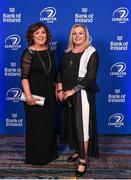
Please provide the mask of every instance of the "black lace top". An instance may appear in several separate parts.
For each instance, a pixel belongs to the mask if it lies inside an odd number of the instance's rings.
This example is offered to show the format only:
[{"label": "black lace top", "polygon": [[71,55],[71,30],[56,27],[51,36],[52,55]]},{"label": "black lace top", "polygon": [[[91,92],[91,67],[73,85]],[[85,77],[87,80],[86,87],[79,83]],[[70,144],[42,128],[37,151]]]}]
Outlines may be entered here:
[{"label": "black lace top", "polygon": [[[44,93],[42,92],[48,93],[47,90],[48,92],[50,87],[51,89],[53,85],[54,86],[55,79],[56,77],[55,64],[54,57],[51,51],[49,49],[49,54],[48,56],[47,50],[42,51],[38,51],[38,52],[33,50],[26,49],[23,53],[22,57],[21,58],[21,71],[22,73],[21,78],[24,79],[28,79],[30,84],[30,86],[32,93],[37,93],[37,91],[41,93],[39,94]],[[42,60],[44,63],[46,70],[49,70],[50,67],[50,69],[49,73],[46,73],[42,63],[41,60],[42,59]],[[49,59],[49,55],[50,57],[50,62]],[[40,57],[38,55],[39,52]],[[39,58],[41,57],[41,59]]]},{"label": "black lace top", "polygon": [[82,55],[85,52],[79,53],[74,53],[70,51],[70,52],[64,54],[61,65],[60,69],[60,73],[58,75],[57,80],[58,82],[62,82],[65,89],[66,90],[74,88],[74,89],[76,92],[82,89],[84,89],[86,88],[93,91],[99,91],[99,89],[96,83],[96,78],[98,66],[98,55],[96,51],[92,54],[89,60],[87,67],[87,72],[84,78],[82,78],[82,79],[78,77],[79,67],[80,63],[80,59]]}]

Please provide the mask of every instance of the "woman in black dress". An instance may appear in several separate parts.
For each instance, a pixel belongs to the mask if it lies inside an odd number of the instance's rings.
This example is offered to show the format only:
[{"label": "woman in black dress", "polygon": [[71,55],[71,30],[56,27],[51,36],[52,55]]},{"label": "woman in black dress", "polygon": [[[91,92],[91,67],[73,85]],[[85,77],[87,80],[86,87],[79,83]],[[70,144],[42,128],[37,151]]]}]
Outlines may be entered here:
[{"label": "woman in black dress", "polygon": [[[26,35],[28,42],[29,48],[25,49],[22,55],[21,60],[22,83],[24,94],[25,92],[26,101],[24,104],[25,111],[26,125],[26,163],[38,165],[43,165],[48,163],[57,158],[57,149],[55,129],[55,78],[56,74],[55,69],[55,64],[53,54],[49,48],[49,44],[51,37],[50,33],[46,25],[41,22],[39,22],[31,25],[28,29]],[[40,99],[32,98],[32,94],[45,97],[45,102],[43,106],[36,105],[36,101]]]},{"label": "woman in black dress", "polygon": [[70,157],[66,160],[69,162],[76,161],[79,157],[78,169],[77,167],[76,176],[78,177],[83,176],[86,171],[87,162],[86,155],[90,156],[99,157],[98,148],[98,140],[96,120],[96,111],[95,98],[95,94],[99,89],[96,83],[96,78],[98,66],[98,55],[96,50],[89,42],[89,34],[87,28],[83,25],[77,24],[72,27],[70,35],[69,45],[68,49],[64,53],[61,65],[60,72],[58,76],[57,94],[59,99],[63,102],[62,115],[62,140],[64,143],[68,143],[71,147],[75,148],[76,151],[73,156]]}]

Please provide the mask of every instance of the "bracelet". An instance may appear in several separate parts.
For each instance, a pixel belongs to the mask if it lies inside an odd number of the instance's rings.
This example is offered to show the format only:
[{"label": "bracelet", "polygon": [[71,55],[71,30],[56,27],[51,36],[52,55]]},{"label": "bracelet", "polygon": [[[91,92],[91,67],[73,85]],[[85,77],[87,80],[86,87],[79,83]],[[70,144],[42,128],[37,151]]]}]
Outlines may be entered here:
[{"label": "bracelet", "polygon": [[63,91],[62,89],[60,90],[58,90],[57,93]]}]

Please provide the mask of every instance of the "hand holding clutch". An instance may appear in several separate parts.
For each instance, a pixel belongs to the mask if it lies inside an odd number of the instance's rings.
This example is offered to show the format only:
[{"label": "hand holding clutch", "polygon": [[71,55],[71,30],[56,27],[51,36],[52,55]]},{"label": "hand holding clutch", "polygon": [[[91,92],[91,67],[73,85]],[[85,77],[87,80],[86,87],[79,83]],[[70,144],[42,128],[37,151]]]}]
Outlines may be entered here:
[{"label": "hand holding clutch", "polygon": [[[40,96],[32,94],[32,97],[40,100],[36,101],[36,104],[42,106],[43,106],[45,101],[45,97]],[[20,99],[22,101],[26,101],[26,98],[24,92],[22,92]]]}]

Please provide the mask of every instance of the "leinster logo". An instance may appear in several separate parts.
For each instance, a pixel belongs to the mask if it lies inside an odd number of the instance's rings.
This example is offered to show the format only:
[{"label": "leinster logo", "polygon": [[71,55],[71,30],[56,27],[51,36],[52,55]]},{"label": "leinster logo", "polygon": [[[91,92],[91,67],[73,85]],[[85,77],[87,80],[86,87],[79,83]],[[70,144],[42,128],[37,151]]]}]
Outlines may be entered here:
[{"label": "leinster logo", "polygon": [[116,64],[112,65],[110,73],[111,76],[122,77],[126,75],[125,69],[126,71],[126,64],[123,62],[117,62],[119,63],[114,63]]},{"label": "leinster logo", "polygon": [[112,22],[113,21],[120,23],[125,23],[129,21],[128,17],[127,17],[129,13],[129,10],[128,9],[124,7],[121,7],[117,9],[113,12],[112,18]]},{"label": "leinster logo", "polygon": [[6,100],[10,100],[14,102],[18,102],[21,95],[21,93],[22,93],[20,88],[12,88],[8,90],[6,94]]},{"label": "leinster logo", "polygon": [[112,115],[109,117],[108,127],[109,126],[120,127],[124,125],[123,121],[124,119],[124,118],[123,114],[119,113],[117,113]]},{"label": "leinster logo", "polygon": [[13,34],[9,36],[5,39],[5,46],[3,47],[7,48],[11,48],[13,50],[17,50],[22,47],[21,46],[20,44],[19,44],[21,40],[20,36],[15,34]]},{"label": "leinster logo", "polygon": [[40,13],[40,21],[46,21],[48,23],[52,23],[58,19],[54,16],[56,16],[56,9],[53,7],[47,7],[43,9]]}]

